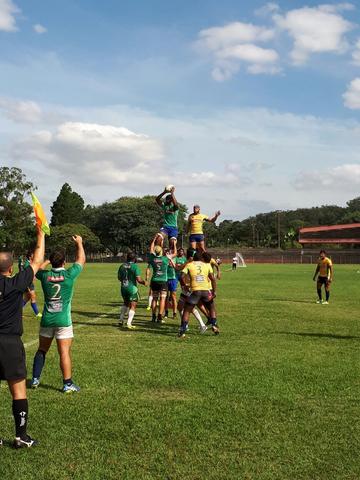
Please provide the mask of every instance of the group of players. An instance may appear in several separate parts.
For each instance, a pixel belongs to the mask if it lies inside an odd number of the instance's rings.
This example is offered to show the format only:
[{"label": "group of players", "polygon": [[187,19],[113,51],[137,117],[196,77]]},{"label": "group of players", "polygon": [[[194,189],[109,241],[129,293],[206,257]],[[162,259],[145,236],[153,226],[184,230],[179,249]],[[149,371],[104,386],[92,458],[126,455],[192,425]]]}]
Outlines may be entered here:
[{"label": "group of players", "polygon": [[[214,301],[216,294],[216,278],[220,280],[220,269],[218,264],[206,250],[203,228],[204,222],[215,222],[220,215],[219,211],[211,218],[201,213],[199,205],[195,205],[188,219],[187,230],[189,234],[189,246],[185,256],[185,250],[177,247],[178,225],[177,226],[179,207],[175,195],[175,186],[169,186],[156,197],[156,201],[163,212],[163,225],[151,242],[145,281],[143,280],[134,253],[128,253],[126,263],[121,265],[118,271],[118,278],[121,283],[121,292],[124,302],[120,314],[120,325],[124,325],[126,313],[128,317],[125,326],[129,329],[134,329],[133,321],[139,296],[137,284],[150,285],[148,310],[152,309],[152,322],[163,323],[171,307],[174,319],[180,313],[181,322],[178,336],[183,339],[188,328],[190,314],[193,313],[199,324],[200,332],[204,333],[210,325],[214,334],[219,334]],[[176,293],[179,282],[181,286],[181,294],[178,301]],[[207,320],[205,325],[199,310],[204,314]],[[169,246],[165,247],[164,242],[167,237]],[[218,272],[215,278],[214,269]]]}]

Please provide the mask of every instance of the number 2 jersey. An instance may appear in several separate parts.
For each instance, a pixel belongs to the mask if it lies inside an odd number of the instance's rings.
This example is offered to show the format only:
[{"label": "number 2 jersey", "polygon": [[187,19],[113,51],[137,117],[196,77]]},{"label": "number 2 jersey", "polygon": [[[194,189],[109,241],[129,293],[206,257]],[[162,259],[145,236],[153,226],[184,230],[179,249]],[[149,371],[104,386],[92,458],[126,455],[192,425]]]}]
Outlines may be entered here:
[{"label": "number 2 jersey", "polygon": [[61,268],[53,268],[50,270],[41,270],[35,275],[41,282],[44,295],[44,308],[41,323],[41,327],[67,327],[72,325],[71,312],[71,303],[73,295],[75,281],[81,272],[83,267],[79,263],[74,263],[69,269]]}]

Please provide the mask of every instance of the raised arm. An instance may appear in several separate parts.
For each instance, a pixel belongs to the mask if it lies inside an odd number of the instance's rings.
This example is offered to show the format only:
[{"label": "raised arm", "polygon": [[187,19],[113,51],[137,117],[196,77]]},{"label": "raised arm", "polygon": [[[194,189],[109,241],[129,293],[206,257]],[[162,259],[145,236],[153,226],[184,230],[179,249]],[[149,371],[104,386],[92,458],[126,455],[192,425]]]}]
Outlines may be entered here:
[{"label": "raised arm", "polygon": [[43,231],[38,227],[37,228],[37,241],[32,260],[31,260],[30,264],[35,274],[37,273],[40,267],[44,261],[45,245],[45,235]]},{"label": "raised arm", "polygon": [[172,198],[172,202],[174,206],[177,210],[179,208],[178,205],[177,199],[176,198],[174,194],[175,190],[175,187],[172,188],[170,193]]},{"label": "raised arm", "polygon": [[222,213],[219,211],[217,211],[214,215],[213,217],[207,219],[206,221],[213,223],[215,222],[220,215]]},{"label": "raised arm", "polygon": [[86,257],[83,245],[82,237],[78,235],[74,235],[72,238],[76,244],[77,251],[75,263],[77,263],[81,265],[83,267],[86,261]]},{"label": "raised arm", "polygon": [[159,234],[156,234],[150,245],[150,253],[152,254],[156,253],[154,252],[156,240]]},{"label": "raised arm", "polygon": [[165,195],[166,191],[165,189],[164,191],[159,194],[156,198],[155,200],[157,204],[161,207],[162,205],[162,200],[161,200],[164,195]]}]

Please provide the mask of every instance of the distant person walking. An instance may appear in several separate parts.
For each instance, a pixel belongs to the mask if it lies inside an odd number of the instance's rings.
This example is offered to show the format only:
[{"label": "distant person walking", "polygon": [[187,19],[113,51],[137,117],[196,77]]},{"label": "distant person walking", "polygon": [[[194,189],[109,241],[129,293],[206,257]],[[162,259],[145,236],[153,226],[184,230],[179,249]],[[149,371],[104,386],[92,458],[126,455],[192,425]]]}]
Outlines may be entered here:
[{"label": "distant person walking", "polygon": [[238,265],[238,260],[237,256],[234,256],[232,260],[232,270],[236,270]]}]

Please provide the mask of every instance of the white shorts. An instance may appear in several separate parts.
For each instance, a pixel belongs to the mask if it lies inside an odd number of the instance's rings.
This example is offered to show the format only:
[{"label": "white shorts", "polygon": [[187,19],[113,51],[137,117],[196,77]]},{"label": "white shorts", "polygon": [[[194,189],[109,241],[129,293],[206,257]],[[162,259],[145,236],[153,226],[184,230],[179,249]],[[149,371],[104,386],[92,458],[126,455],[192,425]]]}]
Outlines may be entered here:
[{"label": "white shorts", "polygon": [[40,327],[40,331],[39,335],[46,338],[54,338],[58,340],[65,339],[69,339],[74,337],[73,332],[73,325],[66,327]]}]

